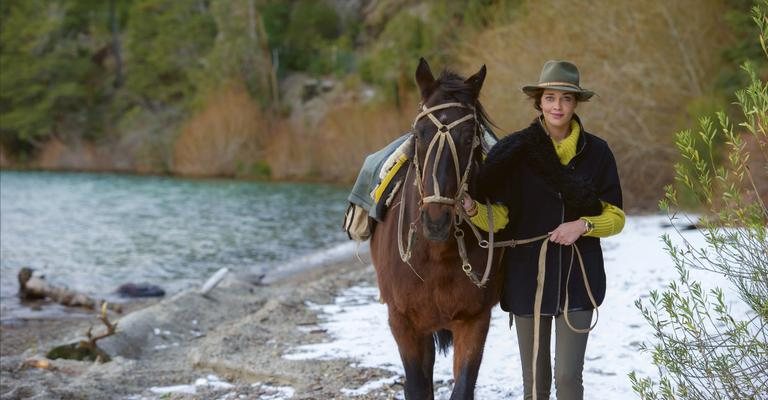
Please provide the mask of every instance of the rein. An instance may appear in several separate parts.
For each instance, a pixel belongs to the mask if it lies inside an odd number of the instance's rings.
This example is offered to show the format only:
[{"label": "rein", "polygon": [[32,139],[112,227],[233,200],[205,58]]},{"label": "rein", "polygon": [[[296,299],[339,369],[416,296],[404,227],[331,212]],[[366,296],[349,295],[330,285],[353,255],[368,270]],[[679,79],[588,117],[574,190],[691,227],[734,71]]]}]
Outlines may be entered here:
[{"label": "rein", "polygon": [[[589,283],[584,264],[579,248],[575,242],[568,246],[574,247],[571,255],[566,279],[564,309],[564,318],[567,325],[574,333],[588,333],[594,329],[599,319],[599,311]],[[536,368],[538,357],[541,311],[545,278],[549,234],[518,240],[510,240],[493,243],[493,217],[490,203],[486,204],[487,218],[489,225],[489,241],[484,240],[475,226],[470,221],[470,225],[478,240],[480,247],[497,248],[510,247],[542,241],[539,252],[537,276],[537,285],[534,300],[534,320],[532,370],[532,398],[537,399],[536,378]],[[568,290],[571,272],[574,259],[574,253],[576,254],[586,291],[596,315],[594,321],[589,328],[583,329],[575,328],[571,323],[568,316],[569,295]],[[488,265],[491,264],[492,251],[489,251]]]}]

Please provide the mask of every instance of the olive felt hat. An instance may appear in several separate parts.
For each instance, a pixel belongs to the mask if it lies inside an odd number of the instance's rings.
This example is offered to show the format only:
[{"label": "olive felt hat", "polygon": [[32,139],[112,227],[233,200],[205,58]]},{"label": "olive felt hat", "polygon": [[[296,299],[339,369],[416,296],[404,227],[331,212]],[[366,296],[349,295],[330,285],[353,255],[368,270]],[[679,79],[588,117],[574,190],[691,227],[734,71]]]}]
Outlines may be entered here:
[{"label": "olive felt hat", "polygon": [[577,67],[572,63],[565,61],[550,60],[545,63],[542,69],[538,83],[523,86],[521,90],[529,96],[534,97],[542,90],[547,89],[559,90],[576,94],[578,101],[588,101],[595,93],[589,90],[584,89],[579,86],[579,72]]}]

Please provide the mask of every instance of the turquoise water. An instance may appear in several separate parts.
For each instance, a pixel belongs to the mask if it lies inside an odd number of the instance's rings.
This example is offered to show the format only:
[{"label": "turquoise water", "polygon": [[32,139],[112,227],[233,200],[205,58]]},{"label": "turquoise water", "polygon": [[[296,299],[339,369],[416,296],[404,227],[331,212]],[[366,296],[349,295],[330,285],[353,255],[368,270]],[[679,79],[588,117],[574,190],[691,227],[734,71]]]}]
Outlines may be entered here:
[{"label": "turquoise water", "polygon": [[348,189],[326,185],[262,183],[221,180],[189,180],[175,178],[98,174],[2,171],[0,175],[0,294],[5,315],[18,304],[16,275],[20,267],[31,267],[44,273],[49,281],[100,297],[109,297],[120,284],[128,282],[148,282],[159,284],[171,293],[200,283],[222,266],[235,271],[257,273],[266,269],[279,267],[280,262],[332,246],[346,239],[340,228]]}]

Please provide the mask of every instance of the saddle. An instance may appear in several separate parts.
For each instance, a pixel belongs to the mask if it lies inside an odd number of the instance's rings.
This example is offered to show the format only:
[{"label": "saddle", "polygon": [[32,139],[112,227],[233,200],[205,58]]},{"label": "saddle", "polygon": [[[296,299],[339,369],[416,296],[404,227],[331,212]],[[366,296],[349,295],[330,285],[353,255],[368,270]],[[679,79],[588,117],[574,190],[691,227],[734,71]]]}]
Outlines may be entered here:
[{"label": "saddle", "polygon": [[[407,132],[386,147],[367,157],[348,199],[349,203],[342,227],[351,240],[362,241],[368,240],[373,232],[376,222],[381,222],[397,193],[402,186],[402,182],[405,177],[413,150],[413,136],[411,132]],[[499,140],[490,129],[484,129],[481,142],[483,157],[487,155],[489,150]]]},{"label": "saddle", "polygon": [[409,156],[412,150],[412,136],[408,135],[406,139],[391,151],[391,145],[381,151],[387,152],[387,158],[381,163],[375,165],[378,170],[370,181],[371,185],[367,187],[367,198],[363,201],[355,201],[354,192],[360,190],[360,177],[367,175],[366,166],[370,167],[370,156],[366,161],[353,191],[349,199],[350,203],[345,214],[343,228],[351,240],[364,241],[370,238],[376,222],[382,221],[395,195],[402,184],[410,160]]}]

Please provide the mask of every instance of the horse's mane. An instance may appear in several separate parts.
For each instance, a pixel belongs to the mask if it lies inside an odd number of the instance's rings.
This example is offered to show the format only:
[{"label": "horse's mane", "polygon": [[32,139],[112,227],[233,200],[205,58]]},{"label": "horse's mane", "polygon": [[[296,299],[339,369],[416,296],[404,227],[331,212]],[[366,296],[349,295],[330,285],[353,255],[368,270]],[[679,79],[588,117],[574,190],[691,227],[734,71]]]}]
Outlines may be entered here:
[{"label": "horse's mane", "polygon": [[498,127],[490,118],[483,106],[477,97],[479,94],[474,93],[473,87],[465,82],[466,78],[448,69],[444,69],[436,82],[437,87],[448,95],[454,98],[459,102],[473,106],[477,112],[477,115],[480,120],[479,122],[488,130],[493,132],[492,127]]}]

